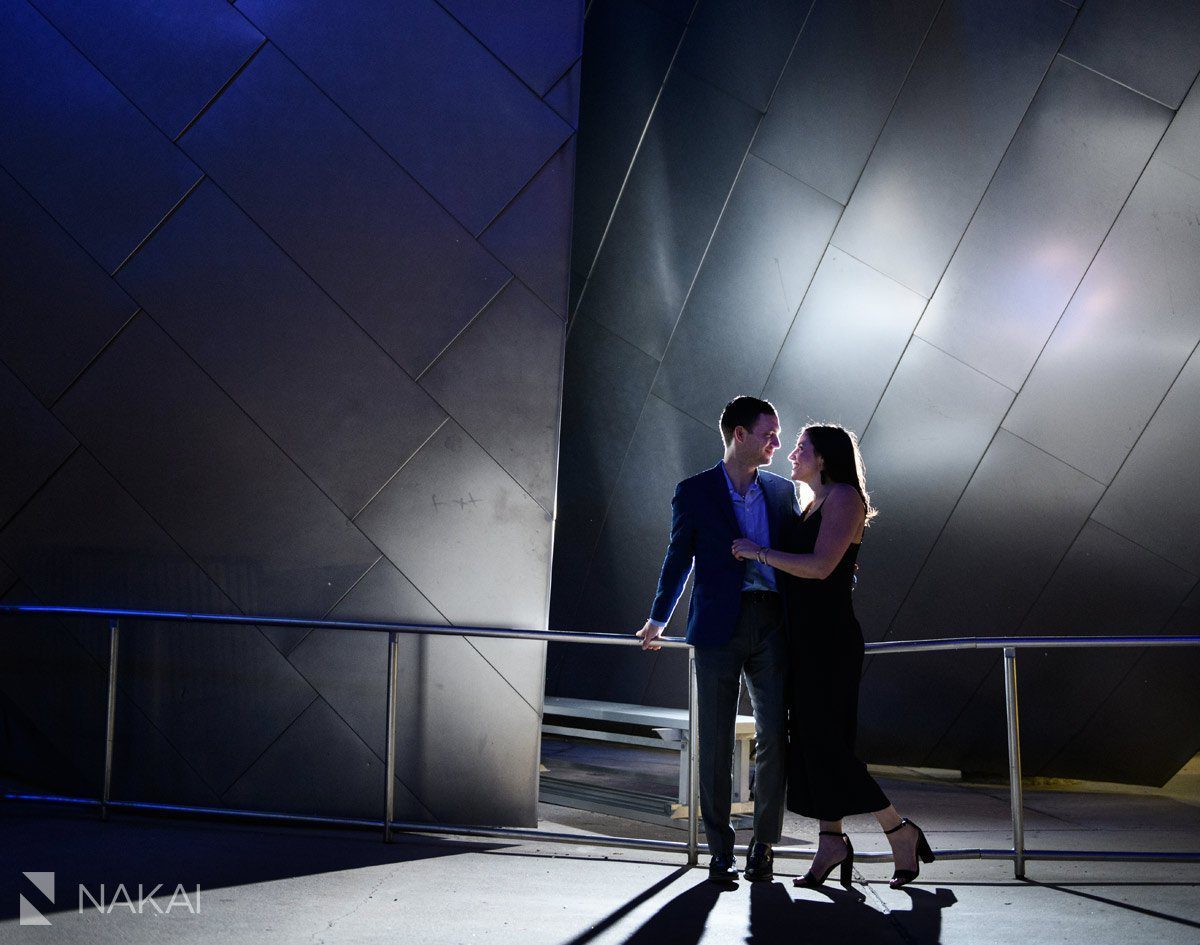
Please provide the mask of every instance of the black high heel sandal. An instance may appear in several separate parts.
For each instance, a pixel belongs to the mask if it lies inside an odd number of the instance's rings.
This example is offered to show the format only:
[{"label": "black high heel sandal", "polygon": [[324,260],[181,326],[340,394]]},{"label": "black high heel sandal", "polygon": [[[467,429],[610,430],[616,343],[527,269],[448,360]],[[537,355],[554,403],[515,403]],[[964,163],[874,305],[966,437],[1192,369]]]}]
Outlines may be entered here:
[{"label": "black high heel sandal", "polygon": [[793,879],[793,886],[815,888],[822,885],[835,868],[841,866],[840,879],[841,885],[847,887],[851,886],[854,851],[851,841],[847,834],[834,831],[820,831],[818,836],[840,836],[846,844],[847,853],[845,857],[831,865],[819,878],[811,869],[802,876]]},{"label": "black high heel sandal", "polygon": [[931,863],[935,861],[935,856],[927,841],[922,829],[907,818],[902,818],[899,824],[889,830],[884,831],[885,835],[894,833],[906,826],[912,826],[917,832],[917,839],[916,852],[919,861],[915,870],[896,869],[889,883],[890,888],[897,889],[913,881],[919,876],[920,862]]}]

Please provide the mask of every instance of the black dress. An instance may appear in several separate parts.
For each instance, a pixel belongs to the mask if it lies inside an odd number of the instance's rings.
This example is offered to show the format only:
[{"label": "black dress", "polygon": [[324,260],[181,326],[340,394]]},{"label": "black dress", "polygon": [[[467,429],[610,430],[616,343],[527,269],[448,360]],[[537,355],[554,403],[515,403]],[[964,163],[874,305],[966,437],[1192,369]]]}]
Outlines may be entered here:
[{"label": "black dress", "polygon": [[[790,674],[789,769],[786,806],[793,812],[821,820],[839,820],[844,816],[877,811],[889,806],[889,801],[855,753],[859,688],[864,652],[863,636],[850,599],[859,544],[851,544],[833,572],[823,580],[790,577],[790,617],[788,631]],[[788,551],[805,554],[813,552],[820,526],[820,506],[806,519],[795,520]]]}]

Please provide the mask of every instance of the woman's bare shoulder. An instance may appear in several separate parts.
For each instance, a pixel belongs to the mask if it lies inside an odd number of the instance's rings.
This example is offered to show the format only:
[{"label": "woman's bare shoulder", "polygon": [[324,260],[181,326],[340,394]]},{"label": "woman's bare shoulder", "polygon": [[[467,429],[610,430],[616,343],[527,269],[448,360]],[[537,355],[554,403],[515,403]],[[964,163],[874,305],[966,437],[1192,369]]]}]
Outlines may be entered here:
[{"label": "woman's bare shoulder", "polygon": [[863,500],[854,486],[847,483],[835,483],[830,486],[825,502],[832,509],[836,509],[855,514],[864,514],[865,510]]}]

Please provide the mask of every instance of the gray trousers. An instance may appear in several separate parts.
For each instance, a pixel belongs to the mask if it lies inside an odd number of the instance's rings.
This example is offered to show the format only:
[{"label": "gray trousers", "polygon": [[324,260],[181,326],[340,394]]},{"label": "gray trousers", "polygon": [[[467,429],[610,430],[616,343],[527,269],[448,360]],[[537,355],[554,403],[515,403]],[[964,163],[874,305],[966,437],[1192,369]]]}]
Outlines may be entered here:
[{"label": "gray trousers", "polygon": [[695,648],[699,711],[699,747],[698,757],[700,806],[709,849],[713,855],[733,855],[735,833],[730,821],[732,798],[732,759],[735,740],[735,726],[743,671],[746,678],[756,724],[754,840],[774,844],[781,839],[785,798],[786,774],[785,684],[786,658],[782,603],[776,594],[744,595],[736,630],[728,644]]}]

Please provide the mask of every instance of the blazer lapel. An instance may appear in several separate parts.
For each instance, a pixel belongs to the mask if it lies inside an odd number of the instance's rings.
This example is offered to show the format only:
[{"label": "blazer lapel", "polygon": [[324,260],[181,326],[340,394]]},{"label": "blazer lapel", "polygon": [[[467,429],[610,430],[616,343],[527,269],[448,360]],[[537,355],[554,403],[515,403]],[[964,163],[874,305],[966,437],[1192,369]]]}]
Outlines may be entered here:
[{"label": "blazer lapel", "polygon": [[729,493],[729,487],[725,472],[722,467],[722,462],[718,462],[710,471],[710,476],[713,492],[713,500],[721,511],[726,522],[733,533],[741,537],[741,529],[737,521]]}]

